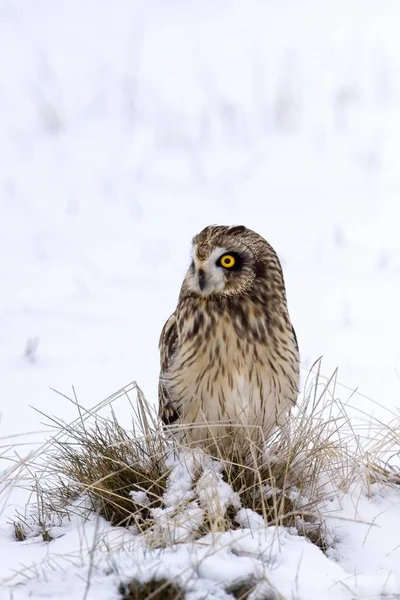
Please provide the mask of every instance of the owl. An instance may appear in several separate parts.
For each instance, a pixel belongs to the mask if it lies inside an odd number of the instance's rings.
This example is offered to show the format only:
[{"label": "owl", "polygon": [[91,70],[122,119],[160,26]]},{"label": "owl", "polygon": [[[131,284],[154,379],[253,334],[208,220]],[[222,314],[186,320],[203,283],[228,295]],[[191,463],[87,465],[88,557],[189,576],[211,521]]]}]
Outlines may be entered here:
[{"label": "owl", "polygon": [[296,335],[289,316],[282,268],[277,255],[269,243],[258,234],[244,226],[221,226],[213,225],[205,228],[193,238],[192,260],[183,282],[176,309],[163,327],[160,338],[159,414],[167,430],[177,439],[186,444],[221,449],[235,443],[240,445],[248,441],[261,445],[278,426],[282,425],[290,409],[296,403],[299,380],[299,354]]}]

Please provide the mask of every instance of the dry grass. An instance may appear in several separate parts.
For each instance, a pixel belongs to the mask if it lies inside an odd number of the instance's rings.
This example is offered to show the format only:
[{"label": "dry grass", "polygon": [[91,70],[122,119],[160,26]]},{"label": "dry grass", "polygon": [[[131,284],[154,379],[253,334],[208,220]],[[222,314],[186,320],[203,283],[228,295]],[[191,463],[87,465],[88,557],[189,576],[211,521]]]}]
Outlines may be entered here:
[{"label": "dry grass", "polygon": [[232,596],[238,600],[246,600],[255,589],[258,583],[255,579],[254,581],[245,582],[245,583],[234,584],[228,587],[226,591],[232,595]]},{"label": "dry grass", "polygon": [[121,595],[121,600],[184,600],[185,594],[175,582],[164,579],[152,580],[143,583],[133,578],[129,583],[120,585],[119,592]]},{"label": "dry grass", "polygon": [[[262,517],[264,523],[294,527],[324,550],[330,542],[326,534],[327,515],[324,509],[328,499],[346,492],[356,480],[368,491],[376,481],[393,486],[400,482],[398,474],[386,461],[387,455],[399,451],[400,443],[398,416],[385,426],[378,421],[366,420],[354,423],[348,413],[352,404],[343,405],[336,397],[336,374],[328,381],[322,379],[318,363],[307,382],[303,400],[288,418],[286,425],[269,440],[265,452],[254,451],[245,455],[241,447],[233,445],[230,455],[222,460],[216,460],[196,450],[192,452],[166,440],[153,409],[134,383],[88,413],[77,404],[80,416],[74,423],[67,425],[52,419],[58,431],[47,446],[42,491],[50,513],[63,512],[79,498],[89,500],[91,509],[115,525],[134,526],[138,531],[147,533],[155,546],[163,546],[178,540],[198,538],[210,532],[225,531],[244,525],[237,515],[240,508],[250,509]],[[175,477],[173,471],[179,466],[187,471],[191,488],[190,497],[172,507],[166,500],[166,491],[170,491]],[[134,414],[132,431],[128,433],[120,424],[113,411],[113,402],[118,398],[129,398],[129,391],[135,391],[137,398],[131,409]],[[231,498],[222,502],[219,495],[220,485],[230,485]],[[18,521],[15,525],[16,538],[23,539],[24,529]],[[100,413],[107,406],[112,414],[105,419]],[[171,531],[178,528],[186,530],[177,537]],[[156,509],[165,509],[161,520]]]},{"label": "dry grass", "polygon": [[[160,444],[158,439],[151,436],[140,439],[129,436],[114,418],[109,421],[96,422],[91,429],[75,428],[70,431],[71,438],[67,441],[58,443],[58,451],[54,455],[54,465],[62,475],[59,492],[67,502],[85,492],[91,501],[92,507],[114,525],[135,525],[141,528],[148,520],[149,510],[161,504],[168,472],[164,460],[165,448]],[[143,491],[150,500],[145,506],[133,500],[130,491]]]},{"label": "dry grass", "polygon": [[[153,412],[144,398],[140,389],[134,383],[130,388],[136,390],[137,404],[131,408],[134,415],[132,432],[128,433],[119,423],[112,409],[112,403],[119,395],[110,398],[111,414],[106,418],[102,417],[97,410],[85,413],[79,406],[80,418],[69,426],[57,421],[58,433],[52,439],[49,445],[47,454],[51,468],[46,469],[47,481],[45,495],[51,502],[52,507],[68,506],[76,499],[83,496],[89,500],[92,509],[116,526],[135,526],[141,531],[147,527],[151,509],[161,505],[169,470],[165,463],[166,447]],[[134,499],[131,495],[132,491],[141,492],[146,499],[146,503]],[[128,390],[121,390],[121,394],[129,400]]]}]

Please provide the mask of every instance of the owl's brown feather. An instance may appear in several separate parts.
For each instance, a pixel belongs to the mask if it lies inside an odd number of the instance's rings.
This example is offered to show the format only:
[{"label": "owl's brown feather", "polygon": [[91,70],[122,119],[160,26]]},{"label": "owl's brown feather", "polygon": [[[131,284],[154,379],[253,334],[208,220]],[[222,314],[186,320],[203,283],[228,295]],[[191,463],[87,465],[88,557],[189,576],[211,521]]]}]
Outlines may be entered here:
[{"label": "owl's brown feather", "polygon": [[[188,442],[209,445],[210,439],[225,437],[229,442],[238,434],[253,439],[268,436],[276,426],[282,424],[289,409],[295,402],[298,394],[299,358],[296,336],[288,314],[284,281],[280,262],[274,250],[261,236],[244,227],[209,226],[194,238],[194,259],[181,288],[177,309],[164,326],[160,340],[161,366],[159,393],[160,415],[167,426],[174,425],[175,436]],[[233,269],[224,269],[221,265],[221,256],[228,254],[233,258]]]},{"label": "owl's brown feather", "polygon": [[[160,336],[159,345],[160,353],[161,373],[166,373],[170,367],[174,353],[176,350],[178,342],[178,335],[176,316],[173,313],[164,325]],[[169,398],[169,393],[167,388],[163,381],[162,377],[160,375],[159,384],[159,413],[164,424],[166,425],[171,424],[179,418],[179,414],[176,408]]]}]

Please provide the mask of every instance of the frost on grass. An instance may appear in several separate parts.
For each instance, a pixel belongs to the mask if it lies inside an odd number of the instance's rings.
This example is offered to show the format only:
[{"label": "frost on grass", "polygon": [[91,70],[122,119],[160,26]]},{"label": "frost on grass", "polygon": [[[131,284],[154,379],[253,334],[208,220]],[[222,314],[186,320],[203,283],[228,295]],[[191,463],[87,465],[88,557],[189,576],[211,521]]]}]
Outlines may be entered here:
[{"label": "frost on grass", "polygon": [[[338,402],[335,393],[335,377],[323,382],[318,369],[310,378],[303,399],[263,451],[244,456],[238,446],[223,460],[210,455],[198,448],[182,447],[166,439],[152,409],[135,383],[90,412],[80,411],[80,417],[69,426],[57,421],[58,432],[50,441],[35,466],[42,464],[42,476],[36,479],[37,514],[41,517],[26,516],[14,521],[16,539],[48,535],[47,542],[57,537],[58,526],[75,512],[86,518],[96,515],[130,534],[135,546],[120,544],[117,551],[135,559],[135,569],[129,558],[127,572],[121,572],[122,559],[114,560],[111,572],[118,572],[121,581],[120,592],[123,598],[150,597],[180,597],[184,590],[187,598],[196,598],[205,585],[211,586],[213,598],[284,598],[270,579],[283,551],[297,555],[302,544],[310,544],[316,553],[311,562],[320,561],[323,554],[334,559],[340,530],[337,516],[344,504],[354,497],[370,498],[384,490],[398,487],[399,477],[387,458],[399,449],[399,425],[395,419],[388,425],[369,423],[367,434],[364,420],[347,414],[350,407]],[[112,404],[117,397],[128,397],[132,391],[136,393],[134,428],[129,432],[121,426],[114,413]],[[112,410],[107,418],[101,414],[105,407]],[[330,575],[339,581],[339,574]]]}]

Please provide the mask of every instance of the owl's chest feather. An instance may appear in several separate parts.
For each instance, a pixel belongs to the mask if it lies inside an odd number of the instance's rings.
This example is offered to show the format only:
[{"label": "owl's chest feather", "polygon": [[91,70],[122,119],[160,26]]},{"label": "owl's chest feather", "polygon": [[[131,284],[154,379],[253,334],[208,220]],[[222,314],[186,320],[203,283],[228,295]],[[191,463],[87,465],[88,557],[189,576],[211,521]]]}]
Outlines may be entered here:
[{"label": "owl's chest feather", "polygon": [[196,422],[202,414],[209,422],[225,420],[244,420],[253,422],[257,419],[264,419],[266,410],[269,414],[278,405],[287,405],[292,395],[288,381],[296,375],[290,372],[290,364],[286,365],[289,369],[278,369],[275,364],[277,358],[276,347],[272,340],[255,341],[249,337],[238,335],[234,324],[222,321],[215,325],[212,335],[206,336],[200,332],[197,337],[182,336],[182,341],[169,374],[171,395],[180,401],[183,420],[187,422]]}]

